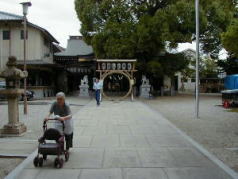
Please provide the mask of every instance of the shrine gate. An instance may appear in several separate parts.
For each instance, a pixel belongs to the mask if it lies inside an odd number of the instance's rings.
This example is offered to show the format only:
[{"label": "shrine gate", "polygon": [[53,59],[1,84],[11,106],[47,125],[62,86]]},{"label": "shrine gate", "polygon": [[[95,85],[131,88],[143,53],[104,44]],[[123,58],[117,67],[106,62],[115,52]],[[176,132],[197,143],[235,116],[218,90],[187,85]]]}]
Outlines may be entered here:
[{"label": "shrine gate", "polygon": [[[137,70],[135,68],[136,59],[97,59],[97,69],[96,71],[100,73],[100,80],[103,80],[104,83],[102,91],[103,96],[107,98],[111,98],[113,97],[109,95],[108,96],[109,92],[107,93],[106,94],[105,89],[111,89],[115,91],[117,88],[122,89],[123,89],[123,85],[128,86],[128,88],[126,91],[119,93],[123,96],[118,96],[120,100],[129,97],[129,95],[133,101],[133,86],[135,83],[134,78],[134,74]],[[128,83],[127,85],[124,79],[124,84],[121,82],[121,85],[118,85],[120,82],[117,81],[121,80],[125,78],[124,76]],[[117,82],[116,84],[110,84],[110,79],[113,80],[114,78]],[[109,76],[111,78],[109,79],[105,81]]]}]

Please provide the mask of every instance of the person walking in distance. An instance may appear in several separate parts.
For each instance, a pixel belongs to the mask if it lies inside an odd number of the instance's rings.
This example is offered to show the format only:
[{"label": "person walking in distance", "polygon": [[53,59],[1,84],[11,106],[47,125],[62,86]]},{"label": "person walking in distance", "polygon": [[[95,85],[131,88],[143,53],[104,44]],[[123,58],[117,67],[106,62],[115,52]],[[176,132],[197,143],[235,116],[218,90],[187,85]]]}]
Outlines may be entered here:
[{"label": "person walking in distance", "polygon": [[102,82],[100,82],[98,78],[97,78],[95,82],[94,83],[93,88],[95,91],[95,97],[98,107],[100,104],[100,98],[101,94]]}]

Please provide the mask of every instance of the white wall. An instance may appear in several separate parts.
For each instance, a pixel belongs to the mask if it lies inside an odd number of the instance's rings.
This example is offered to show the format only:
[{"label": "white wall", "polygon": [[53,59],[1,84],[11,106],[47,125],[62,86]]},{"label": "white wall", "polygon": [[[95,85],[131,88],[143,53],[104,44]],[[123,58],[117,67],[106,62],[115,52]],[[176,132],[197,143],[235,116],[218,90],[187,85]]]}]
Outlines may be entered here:
[{"label": "white wall", "polygon": [[[7,28],[6,25],[0,24],[0,70],[2,70],[6,65],[7,60],[10,55],[18,57],[17,58],[17,60],[23,60],[24,56],[24,40],[21,39],[21,30],[23,30],[23,27],[18,24],[14,23],[10,24]],[[45,37],[41,31],[37,29],[30,27],[28,27],[28,36],[26,52],[27,52],[27,60],[43,60],[48,62],[53,63],[53,54],[50,50],[50,45],[46,46],[44,42],[44,37]],[[2,36],[3,30],[10,30],[11,32],[11,39],[9,40],[3,40],[3,34]],[[46,58],[46,54],[50,54],[50,56]]]},{"label": "white wall", "polygon": [[171,78],[165,75],[164,78],[164,91],[167,91],[171,89]]},{"label": "white wall", "polygon": [[[195,87],[195,83],[194,81],[193,83],[191,78],[188,78],[186,83],[185,81],[184,84],[184,91],[194,91]],[[178,77],[178,90],[181,91],[183,90],[181,90],[182,86],[182,75],[180,72],[176,74]]]}]

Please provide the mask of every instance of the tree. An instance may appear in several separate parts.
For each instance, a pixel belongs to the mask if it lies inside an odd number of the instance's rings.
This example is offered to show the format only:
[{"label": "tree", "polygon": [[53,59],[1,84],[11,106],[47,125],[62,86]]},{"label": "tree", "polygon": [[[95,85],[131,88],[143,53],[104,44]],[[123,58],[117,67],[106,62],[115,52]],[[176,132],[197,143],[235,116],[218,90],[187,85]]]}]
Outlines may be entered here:
[{"label": "tree", "polygon": [[224,33],[222,35],[222,41],[224,46],[226,50],[230,52],[231,56],[234,56],[238,57],[238,43],[237,45],[238,39],[238,20],[235,20],[228,28],[228,30]]},{"label": "tree", "polygon": [[[195,37],[195,12],[194,1],[188,0],[75,0],[75,7],[78,17],[82,23],[81,32],[87,43],[93,46],[96,57],[101,58],[137,58],[141,66],[148,74],[152,74],[156,76],[160,76],[165,73],[169,73],[171,75],[185,67],[187,63],[185,58],[180,58],[180,55],[172,55],[166,52],[170,49],[177,48],[178,43],[189,42],[193,41]],[[204,52],[210,52],[210,54],[216,57],[221,48],[222,48],[220,34],[226,31],[227,26],[230,24],[235,12],[235,3],[231,0],[201,0],[200,21],[200,25],[202,48]],[[166,55],[161,55],[163,53]]]},{"label": "tree", "polygon": [[229,75],[233,74],[237,74],[238,72],[238,58],[234,57],[230,57],[225,60],[219,60],[218,62],[218,66],[219,66]]},{"label": "tree", "polygon": [[217,78],[218,76],[218,67],[217,60],[207,57],[205,57],[201,59],[200,72],[200,77],[203,78]]}]

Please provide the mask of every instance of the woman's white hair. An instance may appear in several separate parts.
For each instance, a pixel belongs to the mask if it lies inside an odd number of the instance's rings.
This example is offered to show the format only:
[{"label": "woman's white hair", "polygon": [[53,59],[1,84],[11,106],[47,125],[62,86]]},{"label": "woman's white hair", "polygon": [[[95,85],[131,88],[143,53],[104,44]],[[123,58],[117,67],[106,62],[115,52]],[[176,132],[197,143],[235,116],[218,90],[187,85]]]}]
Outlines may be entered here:
[{"label": "woman's white hair", "polygon": [[62,92],[58,92],[56,95],[57,99],[59,97],[61,97],[65,99],[65,94]]}]

